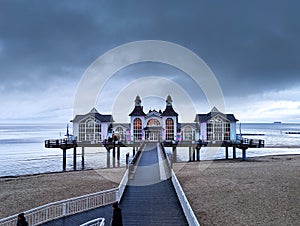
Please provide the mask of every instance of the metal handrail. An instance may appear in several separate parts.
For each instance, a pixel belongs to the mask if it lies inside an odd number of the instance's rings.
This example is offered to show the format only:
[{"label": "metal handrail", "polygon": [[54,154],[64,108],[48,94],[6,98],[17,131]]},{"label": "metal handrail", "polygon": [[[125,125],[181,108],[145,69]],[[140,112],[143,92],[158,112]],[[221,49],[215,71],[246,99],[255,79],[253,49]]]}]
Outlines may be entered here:
[{"label": "metal handrail", "polygon": [[[171,170],[171,180],[174,187],[179,200],[183,210],[186,218],[188,222],[189,226],[200,226],[196,216],[195,216],[194,212],[189,203],[188,199],[187,199],[183,190],[178,180],[176,175],[173,170],[172,168]],[[168,156],[165,152],[165,149],[163,144],[161,144],[162,151],[165,153],[165,156],[168,164],[170,168],[172,167],[172,163]]]},{"label": "metal handrail", "polygon": [[[103,206],[108,205],[120,200],[122,196],[126,186],[128,179],[128,169],[127,169],[118,187],[116,188],[91,194],[81,196],[47,204],[24,212],[29,225],[36,225],[40,224],[63,217],[71,215],[89,210]],[[17,213],[15,215],[0,219],[0,226],[16,226]]]},{"label": "metal handrail", "polygon": [[172,177],[171,179],[176,192],[180,202],[185,215],[188,222],[189,226],[200,226],[200,225],[189,203],[188,199],[187,199],[183,190],[172,168]]},{"label": "metal handrail", "polygon": [[80,225],[81,226],[104,226],[105,224],[105,218],[98,218],[93,220],[92,220]]}]

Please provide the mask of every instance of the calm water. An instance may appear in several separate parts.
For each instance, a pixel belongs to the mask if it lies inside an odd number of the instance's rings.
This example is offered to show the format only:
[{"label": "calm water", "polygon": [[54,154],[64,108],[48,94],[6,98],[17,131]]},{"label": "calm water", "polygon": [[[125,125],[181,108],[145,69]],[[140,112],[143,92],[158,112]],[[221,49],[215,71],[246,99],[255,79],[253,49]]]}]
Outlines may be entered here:
[{"label": "calm water", "polygon": [[[63,138],[66,130],[66,125],[60,124],[55,124],[43,125],[39,124],[29,125],[18,125],[12,124],[10,125],[0,125],[0,176],[32,174],[48,172],[57,172],[62,170],[62,151],[59,149],[44,149],[44,139]],[[286,132],[300,132],[300,124],[242,124],[241,129],[242,133],[253,134],[265,134],[256,136],[243,136],[248,138],[265,139],[265,146],[300,145],[300,134],[286,134]],[[103,148],[85,148],[85,168],[103,168],[107,167],[107,151]],[[300,149],[294,148],[268,148],[258,149],[254,148],[247,151],[247,156],[259,156],[279,154],[300,154]],[[224,149],[220,148],[201,148],[201,159],[207,160],[224,158]],[[188,153],[186,148],[178,148],[177,161],[188,161]],[[67,151],[67,170],[73,170],[73,151],[71,149]],[[121,148],[121,155],[120,166],[125,166],[125,154],[131,152],[132,148]],[[77,169],[81,169],[81,148],[78,148],[77,159]],[[237,148],[237,157],[241,156],[241,152]],[[113,167],[113,162],[111,161],[108,166]],[[239,124],[237,129],[239,134]]]}]

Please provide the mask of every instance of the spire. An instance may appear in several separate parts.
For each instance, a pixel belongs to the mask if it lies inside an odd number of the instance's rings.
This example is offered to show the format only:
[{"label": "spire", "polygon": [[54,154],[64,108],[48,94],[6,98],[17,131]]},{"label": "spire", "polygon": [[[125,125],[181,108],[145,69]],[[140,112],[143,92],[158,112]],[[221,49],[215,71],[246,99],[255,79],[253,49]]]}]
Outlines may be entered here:
[{"label": "spire", "polygon": [[141,99],[139,95],[137,95],[135,101],[135,106],[141,106]]},{"label": "spire", "polygon": [[172,99],[170,95],[168,95],[166,101],[166,106],[172,106]]},{"label": "spire", "polygon": [[141,99],[139,95],[137,95],[135,101],[135,106],[133,110],[129,115],[130,116],[143,116],[147,115],[143,112],[143,107],[141,105]]}]

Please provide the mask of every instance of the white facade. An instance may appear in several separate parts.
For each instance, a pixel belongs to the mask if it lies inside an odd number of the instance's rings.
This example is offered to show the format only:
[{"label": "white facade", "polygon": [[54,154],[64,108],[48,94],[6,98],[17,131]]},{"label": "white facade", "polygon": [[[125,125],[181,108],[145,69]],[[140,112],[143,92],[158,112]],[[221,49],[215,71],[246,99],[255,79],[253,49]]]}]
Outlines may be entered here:
[{"label": "white facade", "polygon": [[151,110],[146,114],[143,110],[143,106],[141,104],[141,99],[138,95],[135,100],[135,105],[133,111],[129,114],[130,118],[130,123],[114,123],[112,115],[102,115],[94,108],[88,113],[84,115],[78,115],[72,120],[73,124],[73,133],[78,142],[87,142],[96,143],[116,137],[123,142],[133,142],[145,140],[152,141],[169,141],[173,140],[182,141],[196,141],[200,140],[205,141],[223,141],[236,140],[236,120],[233,114],[227,114],[221,113],[218,109],[214,108],[207,114],[197,114],[196,117],[195,122],[189,123],[178,123],[178,115],[173,108],[172,104],[172,100],[170,96],[167,97],[165,110],[161,111]]}]

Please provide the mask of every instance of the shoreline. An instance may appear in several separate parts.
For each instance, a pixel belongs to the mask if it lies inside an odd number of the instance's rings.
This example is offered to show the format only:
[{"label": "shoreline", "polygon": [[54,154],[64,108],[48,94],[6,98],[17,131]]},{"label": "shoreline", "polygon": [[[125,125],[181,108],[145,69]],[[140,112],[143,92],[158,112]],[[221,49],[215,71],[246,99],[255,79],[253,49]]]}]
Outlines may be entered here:
[{"label": "shoreline", "polygon": [[95,171],[111,169],[124,169],[125,167],[126,166],[122,166],[118,167],[103,168],[99,168],[93,169],[94,168],[81,169],[72,170],[60,171],[53,171],[37,173],[24,174],[14,175],[0,176],[0,180],[3,179],[17,178],[29,176],[49,175],[54,174],[60,174],[67,173],[78,172],[91,171]]},{"label": "shoreline", "polygon": [[[45,175],[54,174],[67,173],[78,172],[91,171],[95,171],[111,169],[120,169],[125,168],[125,166],[119,166],[121,167],[99,168],[92,169],[94,168],[80,169],[73,170],[59,171],[53,171],[37,173],[26,174],[10,175],[4,176],[0,176],[0,180],[3,179],[17,178],[29,176]],[[274,156],[294,156],[300,155],[300,153],[298,154],[282,154],[266,155],[251,157],[247,157],[246,163],[248,161],[249,161],[253,160],[257,158],[264,158]],[[227,161],[231,162],[238,161],[242,161],[242,158],[240,157],[235,158],[237,159],[228,158],[230,159],[223,159],[203,160],[199,161],[202,162],[214,162],[219,161],[217,162]],[[175,163],[178,164],[187,163],[190,161],[179,161]]]}]

